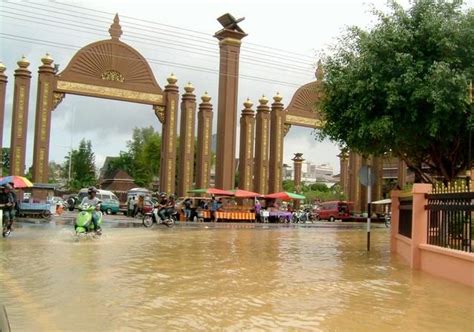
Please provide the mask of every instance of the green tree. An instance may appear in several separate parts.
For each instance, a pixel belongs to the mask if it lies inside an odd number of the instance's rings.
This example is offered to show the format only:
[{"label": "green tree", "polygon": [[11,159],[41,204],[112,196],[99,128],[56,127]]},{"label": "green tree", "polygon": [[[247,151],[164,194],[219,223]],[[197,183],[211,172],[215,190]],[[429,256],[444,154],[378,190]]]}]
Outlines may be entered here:
[{"label": "green tree", "polygon": [[155,131],[152,126],[144,128],[135,128],[132,135],[132,139],[127,142],[128,151],[121,151],[119,157],[110,162],[107,172],[111,172],[121,168],[134,178],[135,182],[138,185],[148,187],[152,182],[154,177],[158,175],[160,165],[161,147],[161,137],[159,133]]},{"label": "green tree", "polygon": [[[470,79],[474,78],[474,9],[464,9],[461,1],[420,0],[412,2],[412,6],[406,10],[393,1],[389,3],[390,13],[374,12],[379,21],[369,32],[353,26],[340,40],[333,53],[325,59],[326,82],[324,86],[325,98],[320,105],[326,122],[320,137],[327,137],[358,153],[379,155],[389,151],[405,160],[421,181],[431,182],[433,176],[440,176],[446,181],[453,180],[468,164],[469,125],[474,122],[473,112],[468,100],[467,86]],[[422,164],[429,167],[428,172],[422,171]]]},{"label": "green tree", "polygon": [[69,160],[71,157],[71,180],[69,184],[70,189],[76,190],[93,185],[96,185],[97,181],[95,167],[95,156],[92,150],[92,146],[91,141],[87,141],[82,139],[77,150],[76,149],[72,150],[70,156],[66,156],[63,166],[63,177],[68,178]]},{"label": "green tree", "polygon": [[284,191],[289,192],[294,192],[295,190],[294,181],[292,180],[283,180],[282,187]]}]

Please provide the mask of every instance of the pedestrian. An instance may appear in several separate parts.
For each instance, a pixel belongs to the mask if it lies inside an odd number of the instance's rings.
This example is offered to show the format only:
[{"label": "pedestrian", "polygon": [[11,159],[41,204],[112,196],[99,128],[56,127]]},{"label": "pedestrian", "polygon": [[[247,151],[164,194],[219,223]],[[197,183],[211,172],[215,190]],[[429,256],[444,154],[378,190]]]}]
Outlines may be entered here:
[{"label": "pedestrian", "polygon": [[191,217],[192,207],[192,201],[189,197],[185,199],[183,203],[184,209],[185,221],[190,221]]},{"label": "pedestrian", "polygon": [[138,202],[136,204],[135,217],[139,212],[143,217],[144,213],[144,195],[139,195],[138,198]]},{"label": "pedestrian", "polygon": [[261,220],[260,212],[262,207],[260,201],[257,199],[255,199],[255,203],[254,207],[256,219],[257,222],[260,222]]},{"label": "pedestrian", "polygon": [[10,194],[15,205],[13,210],[14,216],[15,218],[19,213],[19,206],[17,196],[15,192],[15,186],[13,182],[9,182],[9,184],[11,187]]},{"label": "pedestrian", "polygon": [[134,196],[130,196],[129,198],[128,205],[128,211],[127,215],[131,217],[134,217],[134,206],[135,202],[134,201],[135,197]]},{"label": "pedestrian", "polygon": [[211,221],[216,222],[217,222],[217,213],[216,213],[219,207],[219,204],[217,200],[216,201],[214,194],[211,199],[210,206]]},{"label": "pedestrian", "polygon": [[2,237],[7,237],[11,233],[14,220],[15,216],[14,212],[15,206],[14,195],[11,194],[11,190],[12,188],[10,184],[6,184],[1,188],[0,197],[0,208],[3,212],[3,221],[4,223],[2,233]]}]

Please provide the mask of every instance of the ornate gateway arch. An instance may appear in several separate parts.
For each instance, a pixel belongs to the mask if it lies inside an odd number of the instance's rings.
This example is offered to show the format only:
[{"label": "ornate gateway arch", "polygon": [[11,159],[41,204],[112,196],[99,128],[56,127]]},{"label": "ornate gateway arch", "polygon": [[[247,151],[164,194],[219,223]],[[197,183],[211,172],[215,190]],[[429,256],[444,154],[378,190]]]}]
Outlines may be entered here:
[{"label": "ornate gateway arch", "polygon": [[120,40],[122,31],[117,14],[109,30],[111,39],[95,42],[84,47],[75,54],[65,69],[57,75],[53,66],[53,59],[48,55],[41,59],[43,65],[39,67],[39,73],[33,159],[33,182],[44,183],[48,182],[48,168],[51,122],[51,113],[63,99],[66,94],[71,94],[132,102],[151,105],[158,118],[163,125],[163,138],[161,168],[161,188],[171,193],[175,191],[175,173],[177,122],[177,107],[179,100],[178,88],[176,84],[177,80],[173,75],[168,78],[168,84],[163,91],[157,82],[149,65],[143,56],[133,48]]}]

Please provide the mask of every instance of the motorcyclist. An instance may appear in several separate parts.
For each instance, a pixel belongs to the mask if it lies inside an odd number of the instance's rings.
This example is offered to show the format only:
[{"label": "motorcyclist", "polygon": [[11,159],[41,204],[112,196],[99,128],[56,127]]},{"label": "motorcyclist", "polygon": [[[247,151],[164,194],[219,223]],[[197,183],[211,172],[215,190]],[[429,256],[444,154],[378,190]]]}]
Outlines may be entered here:
[{"label": "motorcyclist", "polygon": [[101,230],[100,226],[98,225],[98,221],[100,218],[100,200],[96,197],[97,191],[98,190],[94,187],[90,187],[89,189],[88,187],[88,196],[84,197],[80,205],[84,205],[95,206],[95,210],[92,214],[92,220],[94,227],[97,232],[100,232]]},{"label": "motorcyclist", "polygon": [[157,209],[158,207],[158,214],[161,220],[165,220],[166,218],[167,209],[168,205],[168,198],[166,193],[161,193],[159,197],[160,197],[158,202],[156,206]]},{"label": "motorcyclist", "polygon": [[176,201],[176,196],[174,195],[170,195],[168,201],[168,203],[166,209],[166,216],[169,218],[173,215],[175,211]]}]

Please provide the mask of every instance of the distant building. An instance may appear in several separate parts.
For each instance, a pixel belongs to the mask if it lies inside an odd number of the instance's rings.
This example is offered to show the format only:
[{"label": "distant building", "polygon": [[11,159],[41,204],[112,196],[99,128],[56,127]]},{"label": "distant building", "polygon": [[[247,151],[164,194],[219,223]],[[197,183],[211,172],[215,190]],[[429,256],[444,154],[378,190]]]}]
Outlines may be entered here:
[{"label": "distant building", "polygon": [[[308,161],[303,163],[302,168],[302,182],[306,184],[322,183],[330,187],[339,181],[337,177],[334,176],[334,172],[333,168],[329,163],[318,164]],[[283,164],[283,180],[293,180],[294,176],[294,172],[293,165]]]}]

